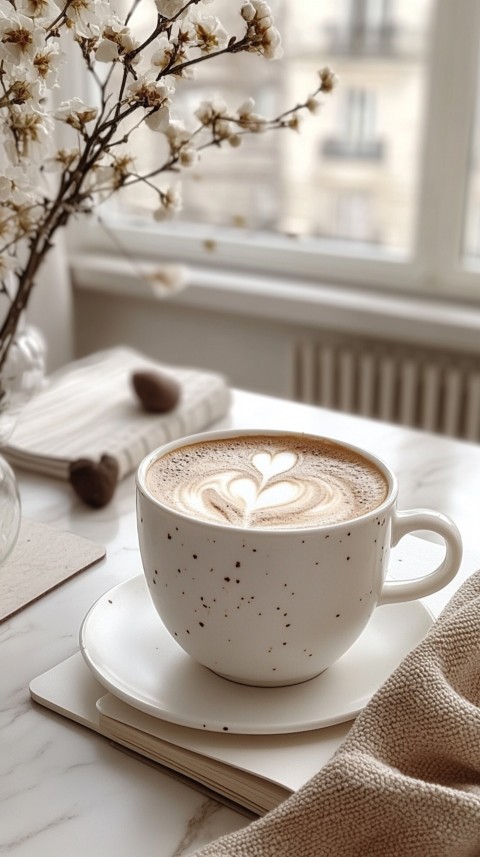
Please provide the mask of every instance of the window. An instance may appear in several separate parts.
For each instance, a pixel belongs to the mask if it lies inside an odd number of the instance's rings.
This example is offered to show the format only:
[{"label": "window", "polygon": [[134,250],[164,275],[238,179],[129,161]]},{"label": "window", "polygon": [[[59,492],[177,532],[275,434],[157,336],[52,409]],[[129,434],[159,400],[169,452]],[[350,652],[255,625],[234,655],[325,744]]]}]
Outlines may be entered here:
[{"label": "window", "polygon": [[350,55],[361,54],[377,55],[383,52],[387,53],[392,49],[395,26],[391,0],[346,0],[338,3],[338,19],[330,26],[331,36],[335,41],[335,49]]},{"label": "window", "polygon": [[379,159],[383,158],[384,148],[381,140],[377,139],[375,131],[376,115],[376,91],[351,87],[339,95],[342,100],[341,120],[337,134],[333,137],[325,140],[323,150],[324,156],[348,158],[352,160],[365,158],[370,159]]},{"label": "window", "polygon": [[[193,82],[182,86],[180,107],[188,114],[199,101],[214,94],[219,79],[223,98],[234,108],[252,94],[260,112],[273,116],[315,88],[317,67],[328,63],[340,76],[340,86],[326,102],[319,116],[306,118],[300,134],[278,132],[248,138],[240,150],[205,152],[200,165],[183,176],[183,214],[175,223],[153,224],[154,195],[146,188],[126,193],[101,215],[124,245],[136,251],[176,258],[181,246],[182,257],[208,265],[220,265],[354,284],[475,295],[480,288],[480,173],[476,153],[480,131],[472,138],[473,105],[475,96],[480,10],[476,0],[453,4],[448,0],[340,0],[318,4],[318,0],[276,0],[271,4],[284,39],[285,59],[272,63],[250,56],[206,62]],[[155,137],[146,131],[135,149],[140,166],[148,168],[154,156]],[[81,235],[82,246],[109,249],[109,240],[94,228]],[[232,0],[214,0],[213,10],[228,24],[232,11]]]}]

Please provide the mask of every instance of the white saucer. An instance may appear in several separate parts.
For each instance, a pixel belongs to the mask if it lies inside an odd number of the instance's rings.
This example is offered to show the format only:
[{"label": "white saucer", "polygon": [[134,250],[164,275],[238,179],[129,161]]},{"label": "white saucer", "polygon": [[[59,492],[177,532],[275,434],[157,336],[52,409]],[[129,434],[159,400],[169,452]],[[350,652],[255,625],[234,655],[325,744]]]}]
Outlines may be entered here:
[{"label": "white saucer", "polygon": [[134,707],[161,719],[188,727],[245,734],[271,734],[306,731],[353,719],[366,704],[372,695],[404,657],[424,636],[433,620],[424,606],[418,601],[383,606],[376,609],[364,633],[343,657],[318,677],[301,684],[287,687],[263,688],[240,685],[220,677],[198,664],[178,646],[161,622],[150,599],[144,576],[140,574],[116,586],[100,598],[87,613],[80,630],[80,646],[84,659],[100,683],[117,696]]}]

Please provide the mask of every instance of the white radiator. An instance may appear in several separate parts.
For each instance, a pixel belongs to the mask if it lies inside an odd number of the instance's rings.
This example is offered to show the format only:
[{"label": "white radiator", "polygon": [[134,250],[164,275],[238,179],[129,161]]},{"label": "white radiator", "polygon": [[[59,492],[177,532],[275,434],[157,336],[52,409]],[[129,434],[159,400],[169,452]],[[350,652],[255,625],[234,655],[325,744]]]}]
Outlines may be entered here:
[{"label": "white radiator", "polygon": [[297,400],[347,412],[354,413],[474,441],[480,441],[480,358],[472,357],[360,339],[329,339],[321,341],[302,340],[294,346],[294,396]]}]

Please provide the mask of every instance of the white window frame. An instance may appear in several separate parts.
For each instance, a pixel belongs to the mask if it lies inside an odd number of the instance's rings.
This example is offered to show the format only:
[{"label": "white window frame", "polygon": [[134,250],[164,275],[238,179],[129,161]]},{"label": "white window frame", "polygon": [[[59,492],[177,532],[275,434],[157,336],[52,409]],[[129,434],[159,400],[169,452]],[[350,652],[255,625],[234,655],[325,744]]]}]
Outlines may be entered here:
[{"label": "white window frame", "polygon": [[[223,230],[186,224],[137,224],[108,220],[109,230],[128,255],[149,262],[172,260],[195,264],[202,269],[233,271],[246,277],[255,274],[255,283],[260,275],[312,287],[324,284],[383,293],[393,292],[411,297],[461,302],[480,302],[480,266],[468,270],[463,267],[461,249],[469,153],[472,139],[477,86],[480,28],[480,3],[476,0],[437,0],[430,41],[430,63],[426,86],[424,143],[417,202],[417,227],[411,258],[401,259],[367,246],[357,255],[352,255],[352,246],[336,243],[319,242]],[[112,257],[112,270],[118,270],[118,250],[96,224],[85,219],[75,222],[69,232],[69,246],[74,258],[74,271],[80,272],[80,259],[84,264],[88,255],[101,256],[103,277],[107,258]],[[215,243],[215,253],[206,250],[205,241]]]}]

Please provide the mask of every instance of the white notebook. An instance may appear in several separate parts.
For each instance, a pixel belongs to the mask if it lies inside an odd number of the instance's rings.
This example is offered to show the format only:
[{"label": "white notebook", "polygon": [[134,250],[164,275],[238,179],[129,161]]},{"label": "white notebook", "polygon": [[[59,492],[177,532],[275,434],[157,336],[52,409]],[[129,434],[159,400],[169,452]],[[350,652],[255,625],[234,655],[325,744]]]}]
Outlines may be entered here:
[{"label": "white notebook", "polygon": [[[31,696],[36,702],[101,734],[143,759],[158,764],[223,802],[261,816],[298,789],[323,767],[341,743],[352,725],[351,719],[323,727],[281,734],[240,734],[233,732],[213,731],[181,725],[173,719],[162,719],[123,701],[120,694],[109,692],[96,678],[81,655],[79,652],[33,680],[30,685]],[[399,635],[398,662],[425,634],[433,618],[418,601],[405,605],[389,605],[377,609],[388,612],[388,622],[382,621],[382,635],[369,634],[365,652],[371,663],[365,674],[370,677],[387,641],[383,636],[396,621],[394,637]],[[439,562],[444,552],[443,547],[408,535],[393,552],[390,569],[394,578],[417,577]],[[387,674],[379,675],[375,685],[380,686]],[[231,683],[224,679],[227,694]],[[348,677],[349,673],[342,667],[342,675]]]},{"label": "white notebook", "polygon": [[96,680],[78,653],[30,682],[30,694],[35,701],[109,738],[117,744],[184,777],[192,784],[218,799],[256,815],[262,815],[296,790],[325,764],[348,732],[352,722],[339,724],[323,729],[283,735],[244,735],[202,731],[164,721],[137,710],[109,693]]},{"label": "white notebook", "polygon": [[[97,461],[106,453],[118,461],[119,480],[134,470],[149,451],[171,440],[201,431],[227,412],[230,402],[230,392],[224,377],[218,374],[192,369],[174,367],[157,362],[130,348],[120,347],[99,352],[69,364],[49,377],[46,388],[36,395],[24,408],[8,445],[2,451],[13,466],[68,480],[70,463],[80,458],[90,458]],[[171,411],[162,415],[146,413],[133,391],[130,380],[131,372],[157,369],[169,375],[179,383],[181,390],[180,403]]]}]

